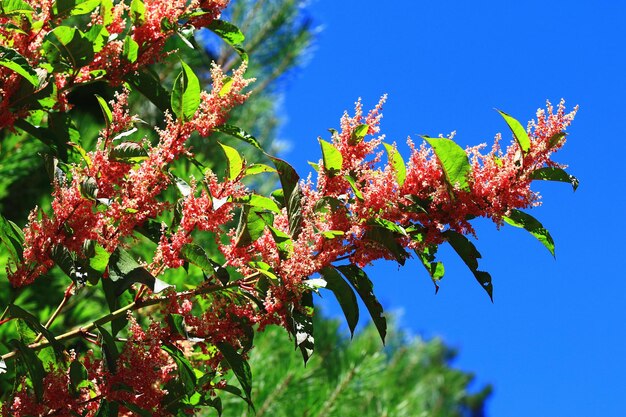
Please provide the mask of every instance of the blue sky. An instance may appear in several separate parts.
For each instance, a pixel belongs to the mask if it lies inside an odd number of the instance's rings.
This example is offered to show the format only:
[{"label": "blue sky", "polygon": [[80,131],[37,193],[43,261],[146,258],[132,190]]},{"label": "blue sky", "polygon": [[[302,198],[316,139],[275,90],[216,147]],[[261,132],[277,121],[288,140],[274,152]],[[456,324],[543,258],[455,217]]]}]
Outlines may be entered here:
[{"label": "blue sky", "polygon": [[351,0],[340,1],[316,0],[309,9],[323,28],[309,63],[290,84],[283,107],[287,119],[282,135],[292,143],[292,150],[284,155],[304,177],[311,170],[306,161],[319,159],[317,136],[328,137],[327,128],[336,128],[342,112],[353,108],[354,101],[361,96],[367,108],[374,105],[383,93],[390,94],[381,128],[389,140],[397,141],[406,155],[406,136],[447,134],[455,129],[461,146],[492,141],[494,134],[508,129],[494,108],[501,109],[526,122],[549,99],[556,104],[563,97],[569,106],[580,105],[580,111],[569,132],[567,147],[555,157],[582,181],[576,194],[567,184],[551,183],[536,184],[544,199],[544,205],[530,212],[549,229],[556,242],[556,262],[540,244],[524,231],[506,226],[499,231],[487,221],[476,222],[479,239],[475,243],[483,256],[481,266],[492,274],[495,288],[493,305],[467,269],[448,248],[439,253],[447,268],[438,296],[423,269],[415,260],[401,269],[383,262],[366,269],[386,310],[401,312],[400,324],[410,332],[428,337],[439,336],[460,352],[455,366],[476,373],[479,384],[490,383],[496,388],[486,410],[491,417],[585,417],[589,416],[620,417],[626,415],[626,232],[620,223],[626,213],[624,160],[626,153],[626,47],[625,3],[613,1],[435,2]]}]

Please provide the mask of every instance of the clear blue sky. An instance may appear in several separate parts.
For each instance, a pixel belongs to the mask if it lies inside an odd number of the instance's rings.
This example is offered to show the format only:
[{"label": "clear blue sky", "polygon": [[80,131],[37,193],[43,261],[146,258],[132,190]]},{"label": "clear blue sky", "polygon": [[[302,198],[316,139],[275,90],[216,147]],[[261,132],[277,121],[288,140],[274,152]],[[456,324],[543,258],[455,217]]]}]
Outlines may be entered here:
[{"label": "clear blue sky", "polygon": [[283,108],[288,119],[282,134],[294,147],[286,156],[304,177],[310,169],[306,161],[319,159],[317,136],[328,136],[327,128],[338,127],[339,116],[360,96],[369,107],[384,93],[390,94],[381,129],[406,152],[405,137],[457,131],[457,140],[463,145],[491,142],[495,133],[507,131],[506,125],[494,110],[495,106],[526,122],[549,99],[556,104],[562,96],[570,106],[581,105],[564,150],[555,157],[582,181],[576,194],[567,184],[549,183],[535,185],[544,197],[544,206],[530,211],[549,229],[556,242],[557,261],[526,232],[506,226],[499,233],[491,223],[478,222],[479,241],[475,242],[484,257],[480,265],[492,274],[495,288],[493,305],[465,266],[448,250],[440,251],[447,273],[438,296],[421,266],[414,261],[399,270],[390,264],[378,264],[367,269],[382,302],[387,310],[403,312],[400,323],[406,330],[429,337],[439,336],[460,351],[456,366],[476,373],[479,383],[493,383],[495,392],[487,408],[490,417],[622,417],[626,415],[626,232],[621,224],[626,213],[625,173],[626,140],[626,3],[617,1],[535,1],[511,2],[479,1],[344,1],[316,0],[309,9],[322,27],[311,61],[290,84]]}]

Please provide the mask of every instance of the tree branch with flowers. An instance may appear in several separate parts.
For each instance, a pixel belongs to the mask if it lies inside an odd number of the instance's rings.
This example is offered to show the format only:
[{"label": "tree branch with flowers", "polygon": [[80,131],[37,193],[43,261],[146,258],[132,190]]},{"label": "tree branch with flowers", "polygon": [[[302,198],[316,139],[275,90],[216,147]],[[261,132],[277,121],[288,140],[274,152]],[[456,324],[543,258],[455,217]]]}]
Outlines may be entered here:
[{"label": "tree branch with flowers", "polygon": [[[230,110],[245,103],[252,79],[247,79],[244,36],[234,25],[219,19],[227,0],[138,0],[115,2],[111,0],[4,0],[0,16],[0,125],[7,135],[25,135],[46,145],[44,159],[53,188],[49,207],[33,208],[24,228],[0,215],[0,234],[12,296],[0,317],[0,328],[10,326],[0,369],[14,387],[2,397],[2,414],[8,416],[185,416],[207,406],[221,413],[223,395],[237,395],[253,407],[251,371],[246,359],[256,333],[273,324],[287,329],[306,361],[314,351],[313,292],[328,291],[337,298],[352,333],[360,317],[357,298],[362,300],[384,342],[387,323],[363,267],[380,258],[403,264],[415,254],[437,287],[445,269],[436,256],[439,245],[449,242],[491,298],[491,276],[478,268],[479,253],[467,236],[476,234],[470,220],[480,217],[526,229],[554,254],[554,241],[543,225],[523,210],[540,204],[530,185],[535,179],[568,182],[576,189],[577,180],[550,158],[565,143],[565,132],[577,110],[567,113],[562,102],[554,109],[549,103],[526,128],[508,114],[500,112],[513,135],[512,144],[502,148],[499,134],[489,153],[479,146],[462,150],[450,137],[426,137],[419,147],[409,140],[411,151],[407,163],[395,147],[378,136],[384,98],[368,113],[357,103],[353,116],[346,113],[328,141],[320,139],[321,159],[314,167],[318,178],[304,181],[286,161],[266,153],[254,136],[227,122]],[[211,87],[204,91],[196,73],[185,61],[171,86],[152,69],[161,61],[177,62],[177,54],[167,47],[169,38],[182,37],[192,44],[194,31],[205,28],[215,32],[239,54],[242,65],[227,73],[215,63],[210,69]],[[104,120],[94,147],[83,149],[80,130],[73,121],[68,95],[78,87],[98,82],[117,89],[113,101],[97,97]],[[55,278],[66,288],[58,306],[44,317],[38,307],[20,303],[20,294],[28,288]],[[225,162],[225,172],[213,172],[189,144],[191,138],[202,138]],[[94,302],[103,302],[108,310],[69,328],[57,328],[60,319]],[[130,106],[133,97],[151,102],[163,115],[161,122],[149,127]],[[272,195],[261,195],[248,186],[248,178],[268,174],[279,187]],[[257,150],[258,160],[248,162],[233,145],[215,140],[217,131]],[[232,372],[240,385],[228,385],[226,374]],[[192,168],[180,176],[178,164]]]}]

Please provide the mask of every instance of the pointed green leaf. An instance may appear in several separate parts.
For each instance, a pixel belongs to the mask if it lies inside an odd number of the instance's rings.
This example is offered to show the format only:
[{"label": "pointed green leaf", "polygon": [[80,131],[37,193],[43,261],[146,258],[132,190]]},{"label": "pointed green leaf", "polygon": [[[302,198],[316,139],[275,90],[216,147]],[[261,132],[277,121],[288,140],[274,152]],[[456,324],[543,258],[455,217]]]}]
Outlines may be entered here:
[{"label": "pointed green leaf", "polygon": [[333,267],[326,267],[320,271],[320,273],[327,283],[326,288],[327,289],[333,292],[343,312],[352,336],[353,336],[359,319],[359,309],[356,296],[354,292],[350,286]]},{"label": "pointed green leaf", "polygon": [[177,366],[179,378],[183,385],[186,394],[191,395],[195,391],[197,380],[193,367],[181,351],[173,345],[164,344],[161,348],[168,353],[175,362]]},{"label": "pointed green leaf", "polygon": [[574,192],[578,188],[579,180],[575,177],[569,174],[561,168],[553,167],[545,167],[536,170],[531,174],[530,178],[536,180],[543,180],[563,182],[569,183],[572,185]]},{"label": "pointed green leaf", "polygon": [[107,102],[100,96],[96,94],[96,98],[99,104],[104,117],[106,127],[107,131],[110,129],[111,124],[113,120],[113,118],[111,110]]},{"label": "pointed green leaf", "polygon": [[244,165],[244,160],[236,149],[218,142],[222,149],[226,157],[227,161],[227,176],[230,181],[235,180],[241,173],[243,169]]},{"label": "pointed green leaf", "polygon": [[23,232],[12,222],[6,219],[0,214],[0,243],[8,250],[13,261],[17,264],[22,258],[23,246],[24,239]]},{"label": "pointed green leaf", "polygon": [[236,126],[227,124],[222,124],[224,125],[217,126],[214,130],[221,133],[226,134],[235,138],[243,141],[253,146],[262,151],[263,151],[261,146],[255,137],[244,130]]},{"label": "pointed green leaf", "polygon": [[171,107],[171,95],[162,85],[158,75],[153,70],[145,69],[129,75],[127,80],[133,89],[139,92],[149,100],[159,109],[163,112],[172,110]]},{"label": "pointed green leaf", "polygon": [[0,65],[8,68],[22,76],[35,87],[39,87],[39,79],[37,74],[25,58],[15,50],[0,45]]},{"label": "pointed green leaf", "polygon": [[217,263],[210,259],[204,248],[196,244],[185,244],[181,250],[181,257],[186,260],[202,269],[203,271],[211,276],[215,275],[222,283],[227,283],[230,279],[228,271]]},{"label": "pointed green leaf", "polygon": [[43,383],[43,379],[45,375],[45,372],[42,361],[38,357],[34,350],[30,348],[20,340],[13,339],[8,343],[19,352],[20,357],[27,369],[37,400],[41,402],[43,398],[44,387]]},{"label": "pointed green leaf", "polygon": [[365,137],[368,133],[370,127],[366,124],[361,124],[355,128],[351,135],[349,143],[352,145],[355,145],[361,142]]},{"label": "pointed green leaf", "polygon": [[559,132],[550,137],[548,145],[549,148],[552,148],[559,144],[566,136],[566,132]]},{"label": "pointed green leaf", "polygon": [[481,286],[488,294],[491,300],[493,301],[493,287],[490,274],[486,272],[478,270],[478,259],[482,257],[474,245],[463,235],[448,229],[443,235],[468,267],[475,277]]},{"label": "pointed green leaf", "polygon": [[389,163],[393,168],[396,174],[396,179],[400,187],[403,185],[406,178],[406,166],[404,160],[400,154],[395,147],[389,144],[385,143],[384,144],[387,152]]},{"label": "pointed green leaf", "polygon": [[453,187],[457,184],[463,190],[469,190],[468,178],[471,172],[471,167],[466,152],[460,146],[450,139],[444,138],[431,138],[427,136],[422,136],[432,147],[443,169],[448,184]]},{"label": "pointed green leaf", "polygon": [[39,322],[39,319],[29,312],[13,304],[9,305],[9,313],[12,318],[18,318],[24,320],[33,331],[44,336],[53,348],[56,357],[60,364],[65,362],[64,349],[60,342],[58,342],[53,334]]},{"label": "pointed green leaf", "polygon": [[526,130],[521,124],[520,122],[511,116],[499,110],[497,110],[500,115],[504,118],[506,122],[523,152],[526,153],[530,150],[530,140]]},{"label": "pointed green leaf", "polygon": [[64,71],[68,69],[78,69],[90,63],[94,57],[94,51],[92,42],[78,29],[65,26],[58,26],[47,34],[42,45],[46,58],[56,71]]},{"label": "pointed green leaf", "polygon": [[184,61],[180,61],[183,69],[179,74],[175,80],[171,98],[171,104],[172,110],[179,120],[189,121],[194,115],[200,104],[200,97],[201,89],[199,80],[191,68],[184,62]]},{"label": "pointed green leaf", "polygon": [[264,164],[253,164],[247,167],[246,166],[245,172],[244,170],[246,176],[251,175],[255,175],[263,173],[277,173],[276,169]]},{"label": "pointed green leaf", "polygon": [[516,227],[525,229],[545,246],[554,257],[555,255],[555,247],[553,239],[550,234],[537,219],[530,215],[521,211],[513,209],[508,216],[503,216],[503,220],[508,224]]},{"label": "pointed green leaf", "polygon": [[248,57],[245,51],[240,44],[246,39],[244,35],[234,24],[221,20],[217,19],[212,21],[207,27],[207,28],[211,30],[237,51],[243,61],[247,61]]},{"label": "pointed green leaf", "polygon": [[233,202],[247,204],[253,207],[260,209],[264,209],[269,210],[276,213],[280,213],[280,209],[274,200],[267,197],[256,194],[249,194],[244,197],[238,198],[233,200]]},{"label": "pointed green leaf", "polygon": [[115,341],[115,338],[103,327],[96,323],[96,327],[100,333],[102,337],[102,343],[101,343],[104,356],[107,367],[112,374],[115,374],[117,369],[117,361],[119,357],[120,353]]},{"label": "pointed green leaf", "polygon": [[318,138],[321,147],[325,172],[331,177],[337,175],[341,171],[343,162],[343,157],[339,150],[335,146],[330,143]]},{"label": "pointed green leaf", "polygon": [[262,217],[255,211],[250,208],[250,206],[245,206],[244,205],[236,232],[236,247],[242,247],[247,246],[258,239],[263,234],[266,224]]},{"label": "pointed green leaf", "polygon": [[445,273],[445,269],[443,263],[435,260],[435,255],[437,251],[437,246],[430,246],[420,250],[415,249],[415,252],[418,257],[429,274],[429,275],[435,286],[436,294],[438,291],[439,287],[438,283],[443,277]]},{"label": "pointed green leaf", "polygon": [[235,375],[241,386],[245,395],[245,397],[251,404],[252,375],[249,364],[230,344],[224,343],[217,343],[216,346],[222,354],[228,365]]},{"label": "pointed green leaf", "polygon": [[137,42],[128,35],[124,40],[123,48],[122,52],[122,56],[132,63],[136,62],[138,57],[139,46]]},{"label": "pointed green leaf", "polygon": [[354,177],[350,175],[345,175],[344,177],[348,182],[350,185],[357,199],[363,201],[364,197],[361,191],[358,189],[356,181]]},{"label": "pointed green leaf", "polygon": [[278,173],[281,184],[283,191],[285,201],[288,201],[300,178],[294,168],[289,164],[283,160],[275,157],[269,156],[275,166]]},{"label": "pointed green leaf", "polygon": [[386,336],[387,326],[386,319],[384,315],[382,306],[375,296],[373,290],[373,284],[362,269],[355,265],[344,265],[336,267],[346,278],[355,289],[366,306],[377,329],[384,345]]},{"label": "pointed green leaf", "polygon": [[82,15],[90,13],[94,10],[101,4],[101,0],[85,0],[81,1],[73,7],[70,14],[73,16],[78,15]]},{"label": "pointed green leaf", "polygon": [[143,25],[145,22],[145,17],[146,9],[143,0],[132,0],[130,4],[130,15],[134,25],[139,26]]},{"label": "pointed green leaf", "polygon": [[29,4],[22,0],[4,0],[0,3],[0,7],[3,15],[24,14],[30,14],[34,13],[34,10]]}]

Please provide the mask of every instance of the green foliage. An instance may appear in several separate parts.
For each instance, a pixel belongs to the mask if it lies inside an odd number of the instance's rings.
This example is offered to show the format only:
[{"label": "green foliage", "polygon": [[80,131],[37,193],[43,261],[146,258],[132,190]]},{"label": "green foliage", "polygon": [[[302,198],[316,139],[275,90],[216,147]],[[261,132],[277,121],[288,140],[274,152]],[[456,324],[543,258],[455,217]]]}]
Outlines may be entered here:
[{"label": "green foliage", "polygon": [[458,186],[461,190],[465,190],[469,189],[468,176],[471,171],[471,166],[469,163],[468,157],[464,150],[451,139],[443,138],[432,138],[426,136],[422,137],[431,145],[444,171],[448,185],[452,187]]},{"label": "green foliage", "polygon": [[483,417],[485,403],[491,392],[490,387],[472,388],[473,375],[453,368],[451,364],[456,354],[438,340],[425,341],[419,338],[409,338],[391,324],[386,346],[382,351],[377,329],[372,323],[360,331],[350,340],[341,333],[338,321],[325,320],[316,315],[315,323],[316,335],[315,339],[316,353],[304,367],[299,356],[291,347],[286,335],[278,328],[269,328],[255,338],[255,349],[251,352],[250,365],[255,372],[252,396],[257,406],[255,414],[233,398],[225,397],[224,417],[247,416],[272,417],[310,416],[373,417],[387,416],[402,417],[426,416],[433,417]]}]

